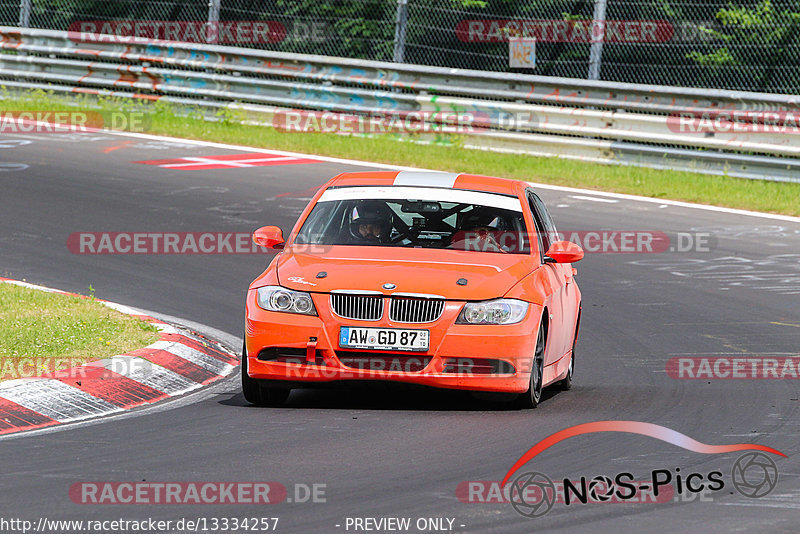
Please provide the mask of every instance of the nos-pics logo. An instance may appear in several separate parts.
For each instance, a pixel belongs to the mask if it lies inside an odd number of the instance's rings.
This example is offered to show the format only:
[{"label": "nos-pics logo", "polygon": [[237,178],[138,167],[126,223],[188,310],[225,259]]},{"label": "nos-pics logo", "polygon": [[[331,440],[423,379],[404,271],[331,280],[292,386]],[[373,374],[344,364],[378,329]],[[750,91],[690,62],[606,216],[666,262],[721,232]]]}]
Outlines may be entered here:
[{"label": "nos-pics logo", "polygon": [[765,453],[786,457],[781,451],[757,444],[707,445],[673,430],[655,424],[631,421],[600,421],[571,427],[554,434],[536,444],[515,463],[500,484],[511,484],[508,493],[511,506],[521,515],[532,518],[546,515],[557,502],[565,505],[610,502],[643,502],[642,495],[649,494],[657,498],[665,493],[681,495],[721,491],[726,487],[725,473],[718,470],[707,472],[682,472],[680,468],[651,470],[649,477],[636,481],[630,472],[621,472],[613,476],[597,475],[592,478],[582,477],[577,480],[565,479],[555,482],[544,473],[533,471],[523,473],[511,478],[528,461],[546,449],[569,437],[596,432],[624,432],[650,436],[701,454],[718,454],[747,450],[736,461],[730,473],[730,483],[738,493],[748,498],[760,498],[772,492],[778,482],[778,468],[773,459]]}]

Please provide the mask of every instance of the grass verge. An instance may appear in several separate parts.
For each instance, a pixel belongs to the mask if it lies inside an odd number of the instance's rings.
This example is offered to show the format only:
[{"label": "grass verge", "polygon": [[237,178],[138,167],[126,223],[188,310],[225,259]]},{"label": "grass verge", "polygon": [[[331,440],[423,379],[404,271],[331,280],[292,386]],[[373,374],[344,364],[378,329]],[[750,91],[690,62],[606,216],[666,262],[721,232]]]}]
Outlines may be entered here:
[{"label": "grass verge", "polygon": [[89,361],[97,360],[128,352],[153,343],[160,338],[158,331],[153,325],[108,308],[90,297],[68,296],[31,289],[7,283],[0,283],[0,380],[29,377],[77,366]]},{"label": "grass verge", "polygon": [[208,121],[198,114],[187,116],[162,102],[151,104],[133,103],[126,100],[92,100],[76,97],[68,99],[43,92],[22,95],[0,94],[2,109],[20,111],[42,110],[49,111],[80,108],[119,111],[123,109],[145,111],[148,115],[147,133],[360,160],[456,172],[466,172],[582,188],[790,215],[800,216],[800,184],[764,181],[626,166],[597,164],[563,159],[499,153],[461,148],[456,137],[454,146],[414,144],[381,137],[369,138],[317,133],[284,133],[268,127],[242,124],[233,113],[221,113],[219,121]]}]

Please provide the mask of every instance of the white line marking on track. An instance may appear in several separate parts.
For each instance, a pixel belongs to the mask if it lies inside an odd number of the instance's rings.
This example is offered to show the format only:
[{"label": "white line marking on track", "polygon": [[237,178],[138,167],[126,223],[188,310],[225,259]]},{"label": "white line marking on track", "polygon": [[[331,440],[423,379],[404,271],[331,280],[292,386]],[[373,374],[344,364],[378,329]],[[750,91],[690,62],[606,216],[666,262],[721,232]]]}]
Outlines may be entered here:
[{"label": "white line marking on track", "polygon": [[25,170],[29,168],[29,165],[21,163],[0,163],[0,172],[13,172]]},{"label": "white line marking on track", "polygon": [[609,199],[593,197],[589,196],[577,195],[570,195],[570,198],[597,202],[610,203],[618,203],[619,201],[615,199]]},{"label": "white line marking on track", "polygon": [[4,149],[15,148],[26,145],[32,143],[32,141],[23,139],[4,139],[0,141],[0,149]]},{"label": "white line marking on track", "polygon": [[244,160],[218,160],[201,157],[185,157],[180,159],[190,160],[185,163],[163,164],[159,167],[166,168],[177,168],[195,166],[199,164],[227,166],[239,168],[248,168],[255,167],[254,163],[281,161],[292,161],[298,159],[294,157],[282,156],[277,157],[268,157]]}]

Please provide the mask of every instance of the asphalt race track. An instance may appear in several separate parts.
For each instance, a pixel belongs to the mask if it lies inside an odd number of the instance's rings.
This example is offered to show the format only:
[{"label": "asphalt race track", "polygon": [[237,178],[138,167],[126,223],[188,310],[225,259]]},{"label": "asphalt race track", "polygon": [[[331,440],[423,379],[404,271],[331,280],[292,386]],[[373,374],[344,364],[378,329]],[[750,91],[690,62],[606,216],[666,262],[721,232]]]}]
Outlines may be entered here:
[{"label": "asphalt race track", "polygon": [[[674,379],[665,370],[670,357],[800,357],[800,223],[552,190],[540,190],[561,231],[644,230],[710,235],[710,250],[653,254],[590,254],[576,266],[584,300],[574,388],[568,392],[547,391],[538,410],[506,411],[458,392],[372,389],[294,391],[284,409],[249,407],[240,393],[238,374],[212,387],[210,393],[132,417],[0,440],[0,518],[99,519],[279,517],[278,532],[355,532],[347,518],[409,517],[451,519],[454,532],[526,532],[553,531],[612,532],[796,532],[800,521],[800,393],[797,376],[780,379]],[[316,187],[338,172],[366,168],[331,162],[275,162],[271,165],[203,169],[164,167],[133,162],[240,154],[235,150],[104,134],[0,135],[0,275],[85,294],[91,284],[98,297],[208,325],[240,339],[242,335],[244,297],[248,283],[265,267],[268,256],[248,254],[196,255],[79,255],[67,249],[67,237],[74,232],[249,232],[267,223],[289,230]],[[525,518],[508,503],[472,502],[456,490],[463,481],[500,481],[515,461],[538,441],[569,426],[601,420],[631,420],[658,424],[710,445],[757,443],[782,451],[788,458],[772,455],[779,471],[777,487],[761,499],[740,496],[731,483],[733,465],[742,453],[701,454],[652,437],[614,432],[577,436],[552,446],[518,472],[537,471],[557,480],[630,472],[640,481],[663,469],[676,474],[723,472],[724,490],[676,495],[665,502],[557,504],[543,517]],[[288,489],[291,500],[268,505],[77,505],[68,494],[71,484],[86,481],[276,481]],[[303,502],[302,487],[324,484],[324,502]]]}]

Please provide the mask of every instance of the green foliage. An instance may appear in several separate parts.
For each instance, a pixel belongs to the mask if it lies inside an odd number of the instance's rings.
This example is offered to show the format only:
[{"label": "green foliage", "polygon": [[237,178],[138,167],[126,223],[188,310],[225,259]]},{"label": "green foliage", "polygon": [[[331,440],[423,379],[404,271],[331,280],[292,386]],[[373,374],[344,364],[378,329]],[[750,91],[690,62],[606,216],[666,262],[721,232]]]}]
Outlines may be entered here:
[{"label": "green foliage", "polygon": [[[61,369],[74,366],[84,362],[102,359],[144,347],[158,340],[158,329],[150,324],[135,318],[121,314],[96,301],[93,297],[94,290],[90,287],[92,298],[84,298],[41,291],[10,284],[0,284],[0,358],[3,364],[0,370],[0,380],[30,376],[56,370],[53,365],[55,359],[65,364]],[[24,372],[16,363],[32,361],[39,358],[40,365],[36,369],[32,363],[26,364]]]},{"label": "green foliage", "polygon": [[695,61],[703,66],[716,67],[724,65],[736,65],[738,63],[735,57],[728,49],[723,47],[709,53],[705,54],[695,51],[688,53],[686,57]]},{"label": "green foliage", "polygon": [[[392,56],[395,25],[396,0],[341,0],[334,2],[321,2],[317,0],[277,0],[276,4],[285,20],[290,24],[298,21],[324,23],[324,33],[326,38],[324,43],[302,42],[295,43],[297,52],[320,53],[320,46],[324,44],[326,55],[383,60],[391,60]],[[383,43],[376,47],[376,42]]]},{"label": "green foliage", "polygon": [[[736,82],[745,83],[744,77],[750,78],[747,88],[768,91],[775,78],[776,71],[783,68],[788,59],[787,54],[792,50],[796,58],[798,51],[798,29],[800,29],[800,12],[777,8],[771,0],[762,0],[754,5],[728,3],[728,7],[718,9],[714,15],[718,28],[700,27],[701,32],[712,39],[725,44],[704,52],[694,50],[687,53],[685,57],[704,67],[710,67],[713,72],[724,66],[737,67],[745,67],[733,73],[729,80],[735,88]],[[791,77],[790,84],[800,90],[800,77],[794,68],[794,72],[781,73]],[[755,87],[751,86],[755,79]]]},{"label": "green foliage", "polygon": [[244,121],[245,119],[244,113],[239,110],[234,109],[229,107],[226,107],[221,109],[214,114],[215,118],[216,119],[226,124],[238,124]]},{"label": "green foliage", "polygon": [[450,4],[455,7],[466,8],[484,8],[489,5],[489,1],[479,0],[448,0]]},{"label": "green foliage", "polygon": [[[798,94],[800,89],[800,4],[795,0],[608,0],[606,16],[609,21],[661,21],[663,27],[675,29],[666,42],[607,42],[603,48],[601,79],[627,82],[765,91]],[[242,45],[279,51],[386,61],[393,61],[398,0],[222,0],[220,15],[222,21],[268,21],[285,27],[287,36],[270,43],[249,42]],[[407,0],[408,20],[406,31],[405,61],[409,63],[499,71],[508,71],[508,44],[491,38],[484,42],[467,42],[454,30],[465,20],[593,20],[594,0]],[[33,0],[32,27],[66,30],[72,22],[97,20],[204,21],[208,15],[208,0],[163,0],[147,2],[129,0]],[[587,42],[555,42],[542,39],[536,44],[537,64],[534,74],[581,78],[587,77],[590,47]]]}]

